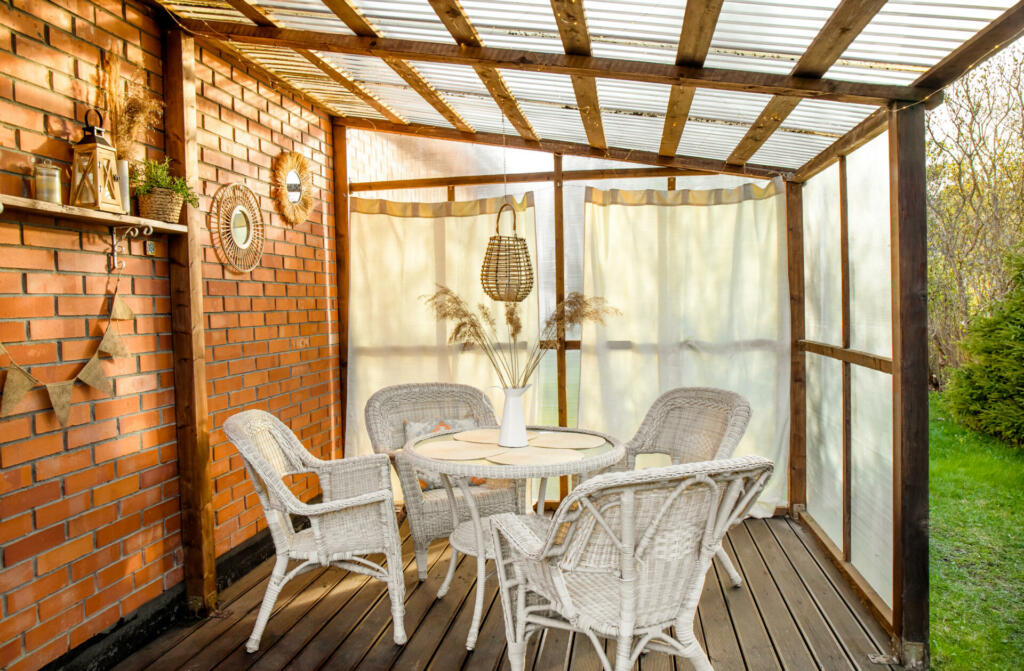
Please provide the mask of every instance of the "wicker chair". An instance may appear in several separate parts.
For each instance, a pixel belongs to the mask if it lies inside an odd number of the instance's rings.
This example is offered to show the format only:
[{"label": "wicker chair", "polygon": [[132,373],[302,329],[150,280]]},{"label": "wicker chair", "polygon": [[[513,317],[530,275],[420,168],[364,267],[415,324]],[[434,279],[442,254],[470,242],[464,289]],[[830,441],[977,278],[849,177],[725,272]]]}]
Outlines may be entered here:
[{"label": "wicker chair", "polygon": [[[681,464],[731,458],[748,425],[751,413],[750,405],[741,395],[721,389],[695,388],[677,388],[664,393],[652,404],[635,435],[625,446],[626,454],[622,461],[604,472],[634,470],[638,454],[653,453],[668,454],[672,464]],[[727,573],[733,586],[740,587],[742,580],[725,551],[718,549],[718,559]]]},{"label": "wicker chair", "polygon": [[[434,540],[448,538],[454,529],[450,504],[445,489],[421,491],[415,469],[406,461],[400,450],[406,443],[404,421],[431,421],[441,419],[471,418],[481,427],[498,425],[490,400],[479,390],[468,385],[441,383],[420,383],[389,386],[377,391],[368,400],[365,409],[366,424],[373,451],[393,456],[402,488],[414,546],[419,580],[426,580],[428,567],[427,556],[429,544]],[[481,516],[505,512],[523,513],[525,504],[525,483],[498,481],[472,488],[474,499]],[[469,519],[470,514],[464,503],[461,489],[453,488],[461,521]]]},{"label": "wicker chair", "polygon": [[598,637],[617,639],[614,671],[629,670],[643,651],[659,651],[688,658],[697,671],[713,670],[694,634],[693,624],[707,571],[726,531],[747,513],[774,467],[765,457],[748,457],[597,475],[573,490],[550,519],[534,515],[500,514],[491,519],[511,671],[523,671],[528,637],[547,626],[584,633],[593,644],[605,670],[613,669]]},{"label": "wicker chair", "polygon": [[[387,583],[394,626],[394,642],[400,645],[406,642],[404,623],[404,598],[405,592],[401,546],[395,514],[388,459],[380,454],[325,462],[309,453],[290,429],[274,416],[261,410],[250,410],[233,415],[224,424],[225,433],[241,455],[265,513],[276,550],[276,561],[246,651],[255,652],[276,600],[284,584],[299,574],[318,567],[331,565],[379,579]],[[318,476],[323,496],[323,503],[307,504],[297,499],[282,479],[285,475],[309,472]],[[310,528],[294,531],[290,515],[300,515],[309,518]],[[369,561],[362,555],[384,553],[386,566]],[[289,561],[302,562],[289,571]]]}]

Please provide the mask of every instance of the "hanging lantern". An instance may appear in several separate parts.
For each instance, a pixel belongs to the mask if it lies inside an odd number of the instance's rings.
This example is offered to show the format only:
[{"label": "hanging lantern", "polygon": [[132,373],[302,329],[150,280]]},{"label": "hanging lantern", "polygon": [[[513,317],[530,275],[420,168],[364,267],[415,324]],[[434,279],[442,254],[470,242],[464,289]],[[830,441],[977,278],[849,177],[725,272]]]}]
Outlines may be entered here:
[{"label": "hanging lantern", "polygon": [[[116,164],[116,152],[106,139],[104,129],[100,126],[103,122],[103,117],[96,109],[90,109],[86,114],[86,122],[83,138],[74,145],[74,150],[69,205],[95,209],[116,213],[123,213]],[[89,125],[89,113],[94,113],[99,119],[99,125]]]},{"label": "hanging lantern", "polygon": [[[512,302],[521,302],[528,296],[533,286],[533,275],[528,251],[525,239],[516,235],[516,211],[509,203],[504,203],[498,210],[496,221],[496,234],[490,237],[481,269],[481,283],[486,294],[495,301]],[[499,227],[502,212],[507,208],[512,211],[513,219],[513,231],[511,236],[500,235]]]}]

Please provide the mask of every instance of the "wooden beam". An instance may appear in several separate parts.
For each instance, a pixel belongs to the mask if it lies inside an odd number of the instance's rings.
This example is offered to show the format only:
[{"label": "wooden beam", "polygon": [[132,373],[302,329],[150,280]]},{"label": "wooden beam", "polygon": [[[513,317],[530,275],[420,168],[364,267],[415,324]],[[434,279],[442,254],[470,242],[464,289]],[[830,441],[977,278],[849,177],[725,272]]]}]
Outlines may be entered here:
[{"label": "wooden beam", "polygon": [[307,49],[298,48],[294,50],[304,57],[333,80],[348,90],[361,100],[391,121],[397,123],[408,123],[408,121],[377,98],[360,84],[342,73],[332,65]]},{"label": "wooden beam", "polygon": [[888,112],[886,108],[880,108],[851,130],[796,171],[793,177],[793,181],[804,182],[828,168],[841,157],[849,154],[884,132],[887,128]]},{"label": "wooden beam", "polygon": [[[565,299],[565,264],[564,221],[563,158],[561,154],[553,154],[554,178],[554,246],[555,300],[557,305]],[[556,334],[556,369],[558,424],[563,427],[568,426],[567,369],[566,340],[565,324],[559,324]],[[569,494],[569,478],[564,476],[559,479],[559,496],[560,500]]]},{"label": "wooden beam", "polygon": [[[403,180],[395,180],[351,183],[349,187],[350,192],[357,192],[454,186],[482,185],[512,183],[555,182],[555,171],[540,172],[419,178]],[[646,168],[594,169],[562,172],[562,181],[571,181],[632,178],[667,177],[674,186],[674,177],[715,174],[710,172],[684,169],[651,167]],[[345,123],[343,118],[340,123]]]},{"label": "wooden beam", "polygon": [[788,495],[791,514],[796,514],[806,508],[806,358],[799,344],[804,337],[805,330],[803,223],[802,184],[787,181],[785,191],[786,198],[787,268],[788,273],[791,343],[790,380],[790,436],[788,482]]},{"label": "wooden beam", "polygon": [[683,156],[665,157],[652,152],[618,148],[599,149],[585,144],[551,140],[541,140],[537,142],[529,142],[518,136],[484,132],[464,133],[453,129],[417,124],[402,125],[378,120],[353,117],[346,117],[335,121],[352,128],[447,140],[581,156],[691,170],[765,178],[790,174],[786,168],[748,164],[741,166],[730,165],[713,159]]},{"label": "wooden beam", "polygon": [[257,26],[266,26],[276,27],[276,23],[269,19],[262,9],[256,7],[245,0],[225,0],[231,7],[238,11]]},{"label": "wooden beam", "polygon": [[[217,607],[216,563],[213,514],[209,416],[207,411],[203,291],[203,216],[198,209],[186,204],[181,214],[188,230],[185,235],[168,236],[175,396],[175,407],[184,579],[188,606],[194,613],[208,613]],[[163,46],[166,155],[171,159],[171,171],[185,178],[192,188],[198,188],[198,150],[195,73],[195,46],[192,38],[177,28],[165,32]]]},{"label": "wooden beam", "polygon": [[893,106],[889,113],[892,299],[893,382],[893,491],[894,495],[893,590],[894,627],[902,663],[905,669],[927,669],[929,652],[929,564],[928,437],[927,274],[927,217],[925,183],[925,123],[923,106]]},{"label": "wooden beam", "polygon": [[[566,55],[590,57],[592,53],[590,37],[582,0],[550,0],[551,6]],[[582,123],[590,145],[599,148],[607,147],[604,133],[596,81],[592,75],[571,75],[571,81]]]},{"label": "wooden beam", "polygon": [[[792,76],[816,78],[822,77],[883,6],[887,0],[842,0],[792,70]],[[779,127],[800,102],[800,98],[776,96],[768,103],[750,129],[729,157],[729,162],[739,164],[747,162]]]},{"label": "wooden beam", "polygon": [[251,26],[235,22],[195,20],[178,16],[177,21],[195,34],[238,42],[290,48],[298,47],[321,51],[473,66],[486,65],[500,69],[553,73],[673,85],[684,85],[721,90],[772,94],[864,104],[884,105],[893,100],[920,101],[934,94],[934,90],[917,87],[867,83],[706,67],[686,67],[661,63],[490,47],[471,47],[418,40],[406,40],[304,30]]},{"label": "wooden beam", "polygon": [[[852,531],[852,377],[851,362],[843,361],[841,365],[842,409],[842,552],[845,561],[851,561]],[[841,339],[843,350],[851,349],[851,304],[848,201],[846,158],[841,156],[839,163],[840,262],[841,308]]]},{"label": "wooden beam", "polygon": [[[724,0],[689,0],[686,4],[676,58],[676,65],[698,67],[703,67]],[[666,156],[676,155],[695,92],[695,87],[675,85],[671,87],[659,153]]]},{"label": "wooden beam", "polygon": [[916,80],[915,85],[936,89],[944,88],[978,65],[1013,43],[1024,34],[1024,2],[1019,2],[965,42]]},{"label": "wooden beam", "polygon": [[[473,68],[499,108],[523,139],[537,141],[539,137],[522,111],[518,102],[512,94],[499,70],[491,66],[477,65]],[[483,43],[458,0],[430,0],[431,5],[457,43],[464,46],[481,47]]]},{"label": "wooden beam", "polygon": [[[403,79],[416,92],[454,127],[463,132],[473,133],[474,129],[420,73],[402,57],[382,53],[376,54]],[[377,31],[349,0],[324,0],[324,4],[356,34],[357,38],[371,38],[375,42],[380,36]],[[328,49],[323,49],[316,42],[298,46],[325,51],[332,51]]]},{"label": "wooden beam", "polygon": [[349,337],[348,325],[350,273],[349,220],[347,154],[346,128],[337,124],[332,125],[333,175],[337,302],[339,338],[339,383],[341,412],[340,431],[342,450],[340,457],[345,457],[346,446],[347,414],[348,347]]},{"label": "wooden beam", "polygon": [[887,374],[892,372],[892,359],[858,350],[849,349],[816,341],[802,339],[798,344],[802,351],[819,355],[878,371]]}]

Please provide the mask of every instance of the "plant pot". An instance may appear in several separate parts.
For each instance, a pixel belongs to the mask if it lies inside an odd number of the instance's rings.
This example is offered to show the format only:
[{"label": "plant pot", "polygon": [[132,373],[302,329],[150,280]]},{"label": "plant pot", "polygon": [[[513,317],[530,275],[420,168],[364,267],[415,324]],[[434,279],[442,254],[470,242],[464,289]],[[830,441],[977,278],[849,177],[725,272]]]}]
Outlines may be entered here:
[{"label": "plant pot", "polygon": [[169,223],[178,223],[184,199],[182,195],[169,189],[159,188],[154,188],[149,193],[139,196],[140,217],[154,219]]},{"label": "plant pot", "polygon": [[527,434],[526,430],[522,396],[531,385],[527,385],[523,387],[503,389],[505,396],[498,442],[501,447],[515,448],[528,446]]},{"label": "plant pot", "polygon": [[131,207],[130,202],[130,181],[129,162],[125,159],[117,159],[117,165],[118,183],[122,206],[122,211],[127,214],[130,214]]}]

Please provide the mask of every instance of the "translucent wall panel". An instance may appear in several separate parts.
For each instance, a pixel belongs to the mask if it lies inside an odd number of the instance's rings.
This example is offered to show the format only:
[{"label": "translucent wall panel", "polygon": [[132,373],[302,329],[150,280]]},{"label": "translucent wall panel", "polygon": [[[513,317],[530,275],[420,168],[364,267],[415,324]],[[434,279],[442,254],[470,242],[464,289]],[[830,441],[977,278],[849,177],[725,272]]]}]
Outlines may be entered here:
[{"label": "translucent wall panel", "polygon": [[847,171],[851,312],[851,344],[852,348],[891,357],[891,282],[890,227],[888,164],[888,134],[884,133],[847,157]]},{"label": "translucent wall panel", "polygon": [[834,165],[805,183],[803,190],[803,215],[805,282],[805,332],[808,339],[836,345],[841,345],[841,308],[842,304],[840,256],[839,172],[838,167]]},{"label": "translucent wall panel", "polygon": [[852,463],[851,492],[851,560],[854,566],[888,604],[892,604],[893,475],[892,466],[892,377],[887,374],[852,365],[852,381],[851,426],[852,434],[851,457]]},{"label": "translucent wall panel", "polygon": [[807,398],[806,453],[807,510],[837,546],[842,546],[842,364],[836,360],[808,353],[806,382]]}]

